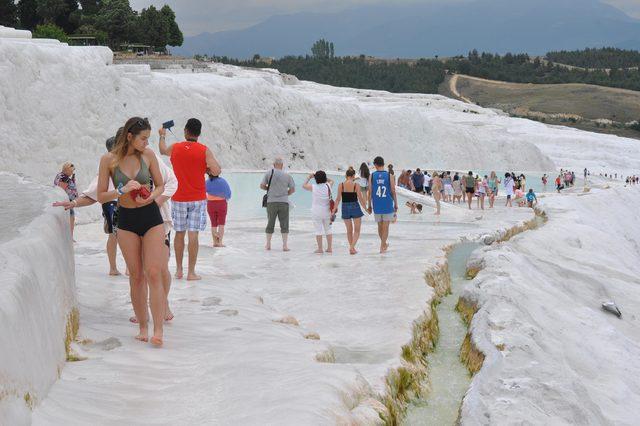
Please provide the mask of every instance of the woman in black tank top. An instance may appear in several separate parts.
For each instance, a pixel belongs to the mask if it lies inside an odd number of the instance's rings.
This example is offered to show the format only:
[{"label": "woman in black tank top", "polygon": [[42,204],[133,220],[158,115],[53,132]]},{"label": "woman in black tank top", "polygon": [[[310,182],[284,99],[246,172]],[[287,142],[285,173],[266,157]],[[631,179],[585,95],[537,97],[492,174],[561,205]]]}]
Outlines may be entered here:
[{"label": "woman in black tank top", "polygon": [[342,202],[342,218],[345,223],[350,248],[349,249],[350,254],[354,255],[358,252],[355,247],[360,236],[361,223],[361,219],[364,214],[362,210],[366,211],[366,206],[364,198],[360,190],[360,186],[355,181],[355,171],[351,166],[346,173],[346,180],[338,186],[338,194],[333,211],[333,214],[337,213],[338,207]]}]

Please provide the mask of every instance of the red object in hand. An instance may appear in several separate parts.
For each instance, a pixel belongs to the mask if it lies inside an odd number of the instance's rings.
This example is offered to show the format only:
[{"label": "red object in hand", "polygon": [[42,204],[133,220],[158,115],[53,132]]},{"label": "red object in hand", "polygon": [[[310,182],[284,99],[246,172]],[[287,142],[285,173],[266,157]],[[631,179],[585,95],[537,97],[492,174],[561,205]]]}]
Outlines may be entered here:
[{"label": "red object in hand", "polygon": [[129,194],[130,194],[132,199],[135,201],[138,196],[139,196],[144,199],[147,199],[151,194],[151,192],[144,186],[139,189],[130,191]]},{"label": "red object in hand", "polygon": [[139,193],[138,194],[141,198],[146,199],[151,195],[151,193],[148,188],[143,186],[139,189]]}]

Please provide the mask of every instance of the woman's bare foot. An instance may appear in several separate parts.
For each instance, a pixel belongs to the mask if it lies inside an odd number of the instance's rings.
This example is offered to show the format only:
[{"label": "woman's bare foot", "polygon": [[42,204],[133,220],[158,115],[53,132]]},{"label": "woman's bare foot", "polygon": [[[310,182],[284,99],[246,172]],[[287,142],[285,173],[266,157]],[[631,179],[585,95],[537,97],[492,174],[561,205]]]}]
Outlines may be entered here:
[{"label": "woman's bare foot", "polygon": [[194,273],[189,273],[187,276],[187,281],[195,281],[203,279],[198,275]]},{"label": "woman's bare foot", "polygon": [[166,313],[165,316],[165,321],[168,321],[166,322],[173,320],[174,316],[174,315],[171,310],[167,307]]},{"label": "woman's bare foot", "polygon": [[319,254],[323,254],[323,250],[321,249],[316,249],[314,252],[314,253]]},{"label": "woman's bare foot", "polygon": [[380,253],[384,253],[387,252],[389,245],[388,243],[386,244],[381,245],[380,252]]},{"label": "woman's bare foot", "polygon": [[144,342],[148,342],[148,330],[146,327],[142,327],[141,325],[139,334],[136,337],[135,335],[135,339]]},{"label": "woman's bare foot", "polygon": [[288,252],[291,250],[286,246],[284,246],[283,249],[284,252]]},{"label": "woman's bare foot", "polygon": [[176,270],[175,277],[177,279],[182,279],[183,277],[183,270],[180,268]]},{"label": "woman's bare foot", "polygon": [[109,275],[112,276],[118,276],[122,274],[116,269],[113,269],[109,271]]},{"label": "woman's bare foot", "polygon": [[266,244],[265,248],[268,252],[269,251],[271,250],[271,246],[270,244]]},{"label": "woman's bare foot", "polygon": [[332,253],[332,248],[327,248],[326,251],[326,253]]},{"label": "woman's bare foot", "polygon": [[158,336],[160,337],[154,335],[150,340],[151,344],[155,347],[160,347],[163,345],[163,341],[162,336]]},{"label": "woman's bare foot", "polygon": [[352,256],[353,255],[357,254],[357,250],[355,248],[351,247],[349,250],[349,252]]}]

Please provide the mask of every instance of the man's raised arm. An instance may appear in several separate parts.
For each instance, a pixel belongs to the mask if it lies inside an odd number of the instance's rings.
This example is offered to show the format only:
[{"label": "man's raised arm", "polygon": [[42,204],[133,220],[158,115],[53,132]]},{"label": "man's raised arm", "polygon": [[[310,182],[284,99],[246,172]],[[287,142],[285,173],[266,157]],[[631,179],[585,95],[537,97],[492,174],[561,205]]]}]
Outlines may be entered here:
[{"label": "man's raised arm", "polygon": [[166,129],[164,128],[160,128],[159,131],[159,150],[162,155],[171,156],[172,149],[172,145],[167,146],[166,141]]}]

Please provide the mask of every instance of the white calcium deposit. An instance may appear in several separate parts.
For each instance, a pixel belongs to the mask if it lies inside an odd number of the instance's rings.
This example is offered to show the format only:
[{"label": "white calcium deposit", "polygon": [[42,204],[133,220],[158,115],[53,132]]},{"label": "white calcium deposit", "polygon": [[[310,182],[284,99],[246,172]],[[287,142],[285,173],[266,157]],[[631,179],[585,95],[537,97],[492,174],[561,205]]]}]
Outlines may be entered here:
[{"label": "white calcium deposit", "polygon": [[[640,256],[640,188],[616,187],[609,189],[595,189],[590,192],[551,197],[544,200],[544,208],[550,218],[549,222],[537,230],[520,235],[505,244],[487,248],[481,254],[485,267],[463,296],[478,303],[480,310],[475,316],[471,327],[476,345],[486,356],[483,368],[475,377],[462,407],[463,424],[555,424],[632,425],[637,423],[640,412]],[[602,302],[614,301],[622,312],[621,319],[601,309]]]},{"label": "white calcium deposit", "polygon": [[76,301],[74,255],[68,230],[69,226],[68,215],[45,206],[61,196],[62,191],[27,182],[15,176],[0,173],[0,208],[2,223],[0,227],[0,324],[0,425],[22,424],[28,418],[30,409],[40,403],[61,373],[66,360],[65,342],[70,313],[77,305]]},{"label": "white calcium deposit", "polygon": [[[379,424],[388,373],[403,365],[402,346],[412,341],[414,321],[430,317],[435,291],[425,284],[424,272],[444,267],[444,248],[462,240],[498,236],[534,217],[530,209],[500,207],[483,213],[449,205],[437,219],[428,200],[423,214],[410,216],[402,203],[399,222],[391,227],[391,252],[379,256],[375,222],[365,218],[359,256],[348,256],[342,222],[334,224],[336,244],[334,255],[313,255],[314,233],[309,217],[294,210],[290,253],[280,253],[277,233],[272,253],[263,251],[265,221],[232,206],[259,205],[260,194],[250,182],[234,191],[224,250],[210,249],[208,232],[202,233],[199,268],[204,280],[196,283],[174,280],[170,301],[176,317],[165,329],[165,346],[158,350],[134,340],[127,278],[108,277],[101,222],[80,226],[72,246],[66,214],[46,206],[65,195],[49,186],[64,161],[76,164],[80,190],[94,177],[105,140],[131,116],[149,117],[154,127],[153,147],[157,149],[155,129],[165,120],[175,119],[177,136],[188,117],[199,117],[204,123],[203,140],[220,159],[223,169],[264,169],[275,155],[283,155],[291,169],[343,169],[381,155],[400,168],[550,171],[561,167],[628,174],[640,171],[640,144],[635,140],[589,133],[517,119],[435,95],[401,94],[333,87],[300,81],[272,70],[256,70],[213,64],[203,73],[153,72],[145,65],[113,65],[110,49],[71,47],[52,40],[31,40],[29,33],[0,27],[0,167],[10,185],[0,198],[0,260],[3,272],[0,284],[0,424]],[[550,194],[540,202],[550,219],[545,226],[483,251],[485,268],[464,294],[481,307],[472,324],[473,342],[487,357],[462,404],[461,421],[468,424],[633,424],[640,413],[638,326],[638,189],[601,183],[589,193]],[[67,314],[76,305],[80,312],[80,334],[72,349],[80,361],[64,364]],[[599,309],[606,300],[616,300],[623,313],[621,320]],[[42,202],[25,210],[23,200],[35,190]],[[419,202],[424,199],[402,192],[402,196]]]}]

